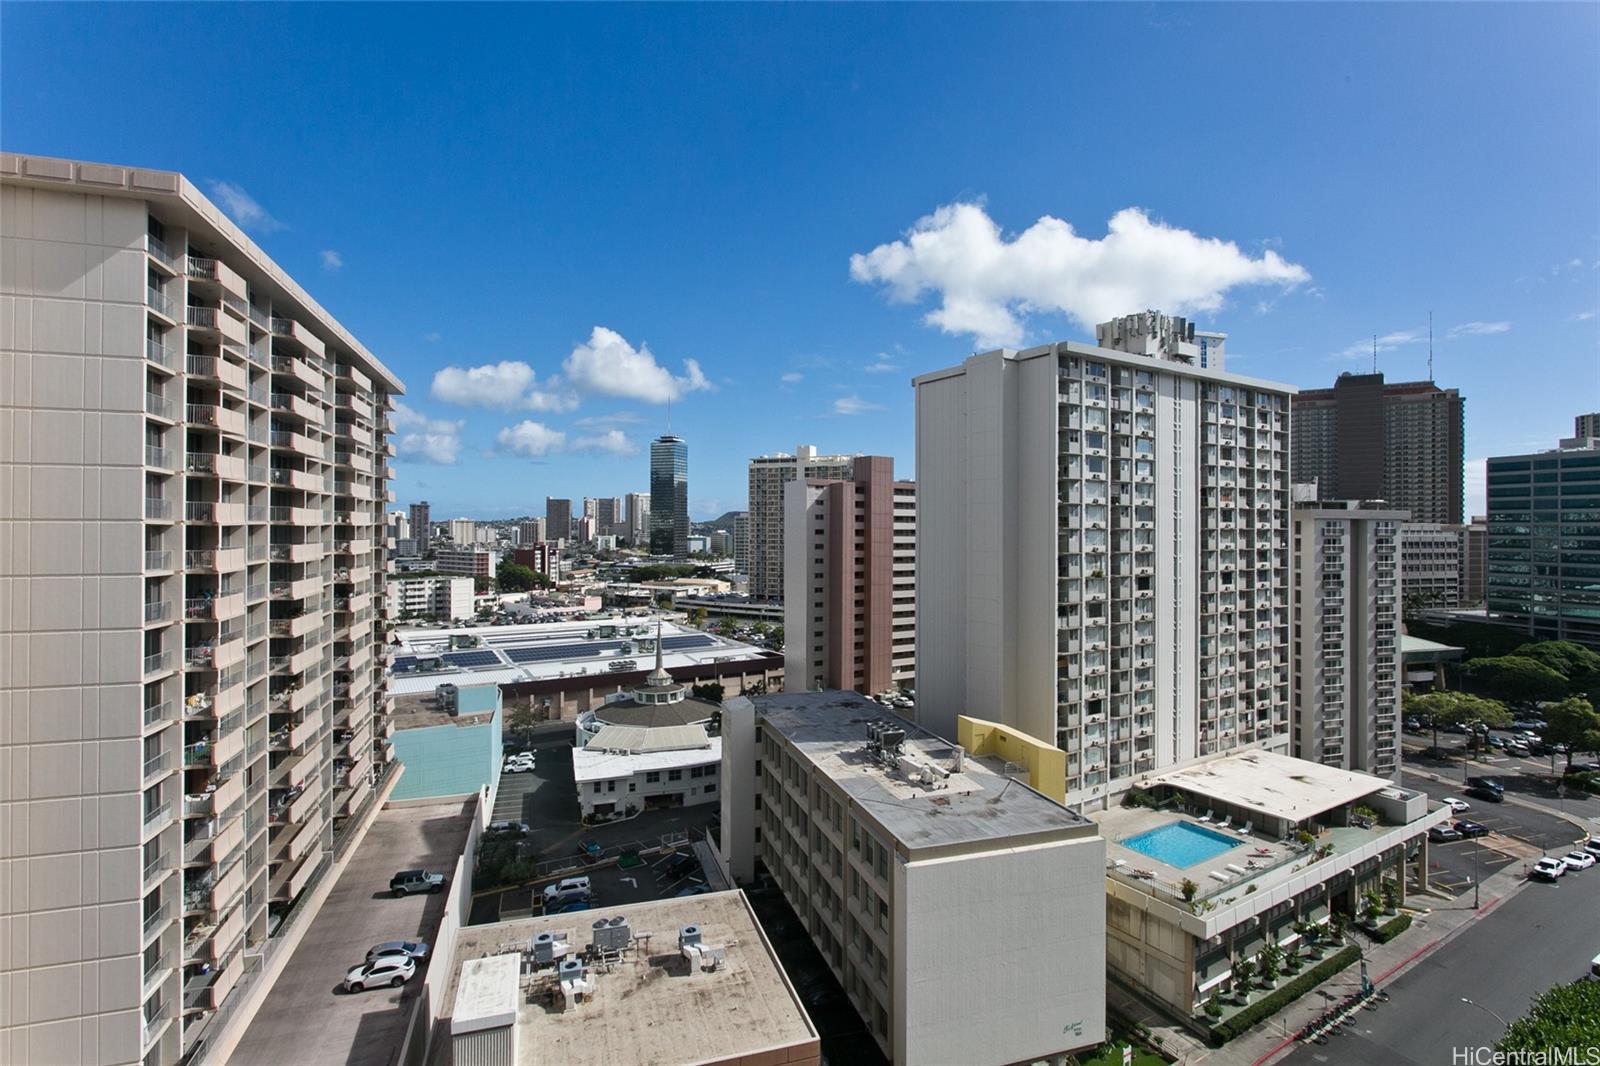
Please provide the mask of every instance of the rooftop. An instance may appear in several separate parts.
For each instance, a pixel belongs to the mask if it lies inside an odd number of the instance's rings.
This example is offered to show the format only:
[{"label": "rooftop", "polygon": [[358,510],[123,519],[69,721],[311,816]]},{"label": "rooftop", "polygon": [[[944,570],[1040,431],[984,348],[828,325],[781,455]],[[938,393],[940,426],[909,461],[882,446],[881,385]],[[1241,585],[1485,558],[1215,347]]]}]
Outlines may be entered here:
[{"label": "rooftop", "polygon": [[1344,770],[1264,750],[1247,750],[1153,775],[1148,783],[1164,784],[1223,804],[1298,823],[1331,809],[1394,786],[1389,780],[1360,772]]},{"label": "rooftop", "polygon": [[[526,949],[540,932],[566,932],[572,949],[580,953],[588,947],[594,918],[625,917],[636,942],[611,969],[591,966],[587,974],[595,981],[594,996],[564,1012],[552,1003],[548,967],[530,979],[529,994],[517,996],[518,1064],[561,1063],[565,1065],[638,1063],[670,1064],[732,1059],[816,1041],[818,1036],[740,890],[462,928],[456,942],[456,961],[514,955]],[[691,973],[676,944],[680,928],[698,924],[705,945],[725,949],[726,957],[716,970]],[[441,1001],[443,1016],[455,1015],[462,975],[452,974]]]},{"label": "rooftop", "polygon": [[[572,755],[573,776],[576,783],[626,778],[638,773],[721,763],[721,737],[706,737],[702,729],[690,726],[701,736],[701,743],[694,747],[655,748],[644,750],[597,750],[592,745],[574,749]],[[626,727],[605,727],[611,729]]]},{"label": "rooftop", "polygon": [[[589,678],[587,685],[615,678],[629,688],[652,666],[655,626],[641,619],[619,618],[611,620],[567,621],[510,626],[448,628],[398,628],[391,636],[401,644],[393,656],[388,690],[397,695],[430,691],[443,682],[511,684],[568,677]],[[755,660],[771,654],[760,648],[668,621],[662,627],[665,666],[668,670],[727,661]],[[450,649],[450,638],[475,638],[476,646]]]},{"label": "rooftop", "polygon": [[[954,771],[956,746],[854,692],[816,691],[755,697],[754,702],[764,726],[783,735],[908,850],[1042,835],[1089,835],[1095,831],[1090,821],[1027,786],[1024,771],[1005,776],[1000,760],[964,755],[961,772]],[[887,767],[868,751],[868,723],[882,722],[905,731],[903,751],[915,767],[932,767],[933,785],[915,783],[901,769]]]}]

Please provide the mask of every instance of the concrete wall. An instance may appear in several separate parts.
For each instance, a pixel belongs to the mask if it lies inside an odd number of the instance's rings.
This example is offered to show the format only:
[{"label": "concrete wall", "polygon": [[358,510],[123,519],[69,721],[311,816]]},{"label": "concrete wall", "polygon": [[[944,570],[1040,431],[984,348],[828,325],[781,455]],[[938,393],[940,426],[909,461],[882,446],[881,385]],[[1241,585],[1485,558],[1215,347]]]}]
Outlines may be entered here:
[{"label": "concrete wall", "polygon": [[756,735],[754,705],[747,697],[738,697],[724,702],[722,720],[721,829],[720,851],[732,877],[739,883],[747,883],[754,878],[756,809]]},{"label": "concrete wall", "polygon": [[917,540],[917,573],[921,576],[917,607],[918,656],[917,665],[918,722],[940,736],[954,735],[957,715],[966,713],[967,659],[965,654],[968,529],[966,376],[956,373],[916,387],[916,467],[919,491],[919,522]]},{"label": "concrete wall", "polygon": [[974,756],[992,755],[1025,768],[1028,772],[1028,785],[1060,803],[1065,803],[1066,774],[1066,755],[1061,749],[1004,725],[963,715],[958,718],[957,743]]},{"label": "concrete wall", "polygon": [[1021,1063],[1101,1042],[1105,1033],[1105,968],[1104,841],[1097,836],[1026,847],[971,853],[955,857],[895,864],[894,877],[894,1062],[899,1063]]},{"label": "concrete wall", "polygon": [[[0,825],[0,983],[0,1062],[117,1064],[139,1060],[141,1039],[142,768],[143,543],[145,211],[143,202],[7,186],[0,195],[0,452],[5,464],[0,481],[0,780],[6,781]],[[168,753],[169,769],[158,789],[163,802],[181,806],[181,782],[169,772],[182,744],[180,725],[154,743]],[[177,826],[169,822],[153,846],[170,854],[181,847]],[[176,952],[178,931],[172,926],[159,936],[165,950]],[[169,1002],[179,994],[175,973],[160,990]],[[166,647],[179,657],[181,635],[169,629]],[[169,678],[166,699],[181,700],[178,681]],[[171,1026],[167,1051],[175,1053],[177,1025]]]},{"label": "concrete wall", "polygon": [[391,796],[396,801],[458,795],[475,791],[496,781],[501,763],[502,718],[497,709],[492,719],[472,725],[447,724],[415,729],[399,729],[392,736],[393,758],[405,764],[408,771]]}]

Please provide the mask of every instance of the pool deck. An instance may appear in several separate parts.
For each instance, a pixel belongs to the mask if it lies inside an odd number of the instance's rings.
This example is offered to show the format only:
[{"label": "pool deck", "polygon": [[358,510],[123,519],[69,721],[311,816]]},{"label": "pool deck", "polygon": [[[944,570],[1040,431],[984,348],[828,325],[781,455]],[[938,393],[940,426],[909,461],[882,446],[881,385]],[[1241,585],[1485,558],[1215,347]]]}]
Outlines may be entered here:
[{"label": "pool deck", "polygon": [[[1196,897],[1201,899],[1238,889],[1240,885],[1262,873],[1305,857],[1305,852],[1256,834],[1246,837],[1234,829],[1223,829],[1171,811],[1121,807],[1091,814],[1107,843],[1107,871],[1138,881],[1154,882],[1155,886],[1175,892],[1186,877],[1199,885]],[[1120,841],[1183,821],[1235,840],[1235,847],[1188,867],[1176,867],[1123,845]],[[1225,881],[1212,876],[1212,872],[1225,876]]]}]

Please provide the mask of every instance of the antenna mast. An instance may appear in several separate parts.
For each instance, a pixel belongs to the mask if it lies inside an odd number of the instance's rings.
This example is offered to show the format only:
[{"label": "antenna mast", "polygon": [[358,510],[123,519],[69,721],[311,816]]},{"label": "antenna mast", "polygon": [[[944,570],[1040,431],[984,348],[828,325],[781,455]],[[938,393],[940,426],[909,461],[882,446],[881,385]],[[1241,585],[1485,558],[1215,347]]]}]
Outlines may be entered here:
[{"label": "antenna mast", "polygon": [[1433,362],[1433,316],[1430,309],[1429,316],[1429,328],[1428,367],[1428,377],[1430,382],[1434,381]]}]

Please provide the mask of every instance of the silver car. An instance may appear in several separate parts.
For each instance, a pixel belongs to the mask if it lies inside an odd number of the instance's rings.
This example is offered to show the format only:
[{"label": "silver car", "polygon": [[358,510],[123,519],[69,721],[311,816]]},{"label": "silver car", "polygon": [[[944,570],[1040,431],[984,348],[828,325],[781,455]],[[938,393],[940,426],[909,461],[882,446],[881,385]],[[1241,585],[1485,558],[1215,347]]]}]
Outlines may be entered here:
[{"label": "silver car", "polygon": [[375,945],[366,953],[366,962],[371,963],[381,957],[404,956],[420,962],[428,958],[430,947],[426,942],[410,941],[392,941]]}]

